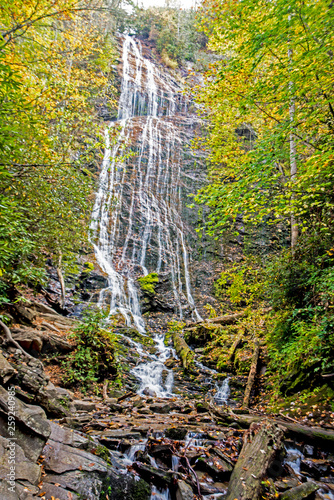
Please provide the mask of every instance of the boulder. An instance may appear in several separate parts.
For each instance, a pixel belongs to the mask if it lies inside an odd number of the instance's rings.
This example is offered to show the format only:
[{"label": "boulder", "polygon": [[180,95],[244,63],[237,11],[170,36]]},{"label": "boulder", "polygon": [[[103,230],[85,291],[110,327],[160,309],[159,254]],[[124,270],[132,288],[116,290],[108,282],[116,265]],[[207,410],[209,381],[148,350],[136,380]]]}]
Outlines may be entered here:
[{"label": "boulder", "polygon": [[190,485],[188,485],[185,481],[181,480],[178,480],[177,483],[176,500],[193,500],[195,497],[192,489]]},{"label": "boulder", "polygon": [[53,422],[50,422],[51,432],[50,436],[50,440],[70,446],[76,448],[80,448],[84,450],[87,450],[97,445],[92,438],[89,438],[84,434],[80,432],[65,428]]},{"label": "boulder", "polygon": [[45,458],[44,462],[46,471],[50,471],[53,473],[59,474],[74,470],[80,470],[88,472],[96,472],[106,474],[108,467],[107,463],[99,457],[95,456],[90,453],[79,448],[75,448],[71,446],[63,444],[63,443],[49,439],[43,450],[43,454]]},{"label": "boulder", "polygon": [[15,373],[15,370],[3,355],[1,351],[0,352],[0,382],[4,384],[5,384],[12,378]]},{"label": "boulder", "polygon": [[223,481],[228,480],[233,470],[233,466],[226,460],[222,458],[212,454],[210,456],[200,457],[196,460],[196,469],[203,470],[209,473],[214,479]]},{"label": "boulder", "polygon": [[15,379],[15,383],[22,389],[32,394],[36,394],[49,383],[48,382],[45,372],[44,372],[42,363],[39,360],[31,358],[27,363],[23,363],[19,361],[13,363],[13,367],[16,369],[17,373]]},{"label": "boulder", "polygon": [[162,414],[169,414],[172,408],[170,404],[166,403],[154,403],[149,406],[149,407],[152,412]]},{"label": "boulder", "polygon": [[[41,476],[41,468],[36,464],[30,461],[26,456],[22,448],[15,442],[0,436],[0,479],[5,480],[10,480],[11,464],[10,466],[11,460],[15,460],[15,480],[18,481],[22,480],[27,481],[33,485],[37,485],[39,483]],[[5,496],[0,498],[6,498]]]},{"label": "boulder", "polygon": [[22,448],[27,458],[35,462],[41,453],[42,449],[50,434],[51,430],[50,425],[43,410],[38,406],[29,405],[24,403],[15,397],[12,398],[4,388],[0,386],[0,434],[6,438],[12,438],[11,434],[12,430],[8,427],[8,402],[11,401],[15,414],[15,436],[17,444]]}]

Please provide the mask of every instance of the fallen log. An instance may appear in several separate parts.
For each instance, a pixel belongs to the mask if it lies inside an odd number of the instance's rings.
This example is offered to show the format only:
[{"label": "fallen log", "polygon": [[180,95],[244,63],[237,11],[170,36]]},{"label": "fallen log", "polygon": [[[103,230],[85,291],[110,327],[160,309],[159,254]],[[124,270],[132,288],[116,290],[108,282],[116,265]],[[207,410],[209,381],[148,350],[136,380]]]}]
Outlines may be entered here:
[{"label": "fallen log", "polygon": [[243,334],[240,334],[236,339],[230,349],[227,361],[229,362],[227,363],[233,363],[235,356],[236,351],[242,342]]},{"label": "fallen log", "polygon": [[[229,325],[235,323],[239,319],[247,315],[249,311],[245,310],[243,311],[235,314],[219,316],[215,318],[205,319],[204,321],[200,321],[188,324],[187,327],[193,327],[198,325],[202,323],[210,324],[214,324]],[[265,314],[271,311],[273,307],[270,307],[262,309],[262,313]]]},{"label": "fallen log", "polygon": [[286,437],[292,437],[311,443],[320,445],[325,448],[332,448],[334,444],[334,431],[321,428],[322,427],[310,427],[305,425],[289,422],[279,419],[257,415],[237,414],[230,412],[224,412],[220,410],[214,405],[210,404],[210,412],[212,416],[218,417],[218,419],[228,425],[232,423],[237,423],[242,428],[246,429],[253,423],[259,423],[265,418],[270,421],[285,428],[286,429],[285,433]]},{"label": "fallen log", "polygon": [[269,420],[264,420],[263,422],[257,423],[252,423],[249,430],[245,435],[242,449],[238,460],[232,473],[225,500],[256,500],[260,497],[261,483],[275,457],[277,451],[281,448],[284,434],[283,429]]},{"label": "fallen log", "polygon": [[254,342],[254,349],[251,364],[251,366],[245,391],[244,396],[243,402],[243,406],[247,408],[249,405],[251,392],[254,384],[257,368],[260,350],[259,344],[257,338]]},{"label": "fallen log", "polygon": [[175,349],[177,353],[181,360],[184,371],[191,371],[192,366],[194,363],[194,353],[189,347],[185,341],[180,331],[173,331],[172,337]]}]

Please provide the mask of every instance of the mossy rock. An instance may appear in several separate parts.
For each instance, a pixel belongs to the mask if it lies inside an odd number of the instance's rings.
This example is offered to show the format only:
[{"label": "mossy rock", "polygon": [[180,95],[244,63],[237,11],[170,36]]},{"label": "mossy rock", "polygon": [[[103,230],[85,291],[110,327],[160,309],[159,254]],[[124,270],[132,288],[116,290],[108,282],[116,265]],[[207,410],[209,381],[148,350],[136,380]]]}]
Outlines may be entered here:
[{"label": "mossy rock", "polygon": [[151,273],[147,275],[139,278],[137,280],[140,286],[141,290],[145,293],[150,295],[154,295],[155,293],[155,287],[158,282],[159,282],[159,277],[157,273]]}]

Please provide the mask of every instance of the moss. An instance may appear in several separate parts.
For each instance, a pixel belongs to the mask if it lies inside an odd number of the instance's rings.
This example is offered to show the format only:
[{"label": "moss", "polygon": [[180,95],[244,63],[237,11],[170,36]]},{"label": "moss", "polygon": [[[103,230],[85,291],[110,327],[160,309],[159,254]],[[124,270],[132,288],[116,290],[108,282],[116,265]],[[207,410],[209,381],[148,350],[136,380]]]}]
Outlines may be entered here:
[{"label": "moss", "polygon": [[99,457],[103,460],[110,465],[111,465],[110,454],[109,449],[102,445],[98,445],[95,451],[95,455]]},{"label": "moss", "polygon": [[155,287],[156,285],[159,281],[159,277],[157,273],[151,273],[147,275],[139,278],[138,277],[138,282],[142,291],[151,295],[155,294]]}]

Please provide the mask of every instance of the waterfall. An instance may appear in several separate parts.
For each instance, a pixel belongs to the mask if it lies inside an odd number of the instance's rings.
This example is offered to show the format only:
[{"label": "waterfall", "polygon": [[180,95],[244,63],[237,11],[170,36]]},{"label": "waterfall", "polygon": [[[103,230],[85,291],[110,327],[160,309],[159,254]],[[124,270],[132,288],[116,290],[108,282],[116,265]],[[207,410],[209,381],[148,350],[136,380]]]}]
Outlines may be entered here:
[{"label": "waterfall", "polygon": [[[179,86],[167,72],[163,72],[145,56],[140,42],[129,36],[123,36],[123,72],[117,122],[112,123],[105,129],[105,152],[100,174],[99,185],[92,214],[91,235],[97,262],[108,278],[108,287],[100,291],[99,306],[109,306],[109,315],[122,314],[128,325],[133,324],[141,333],[145,332],[145,324],[141,314],[136,277],[153,272],[169,274],[174,299],[181,319],[185,305],[190,308],[194,319],[201,320],[192,295],[189,270],[189,258],[185,235],[185,227],[180,214],[181,203],[183,137],[177,124],[181,120],[184,125],[190,125],[195,118],[185,115],[186,103]],[[116,136],[115,142],[110,139]]]}]

